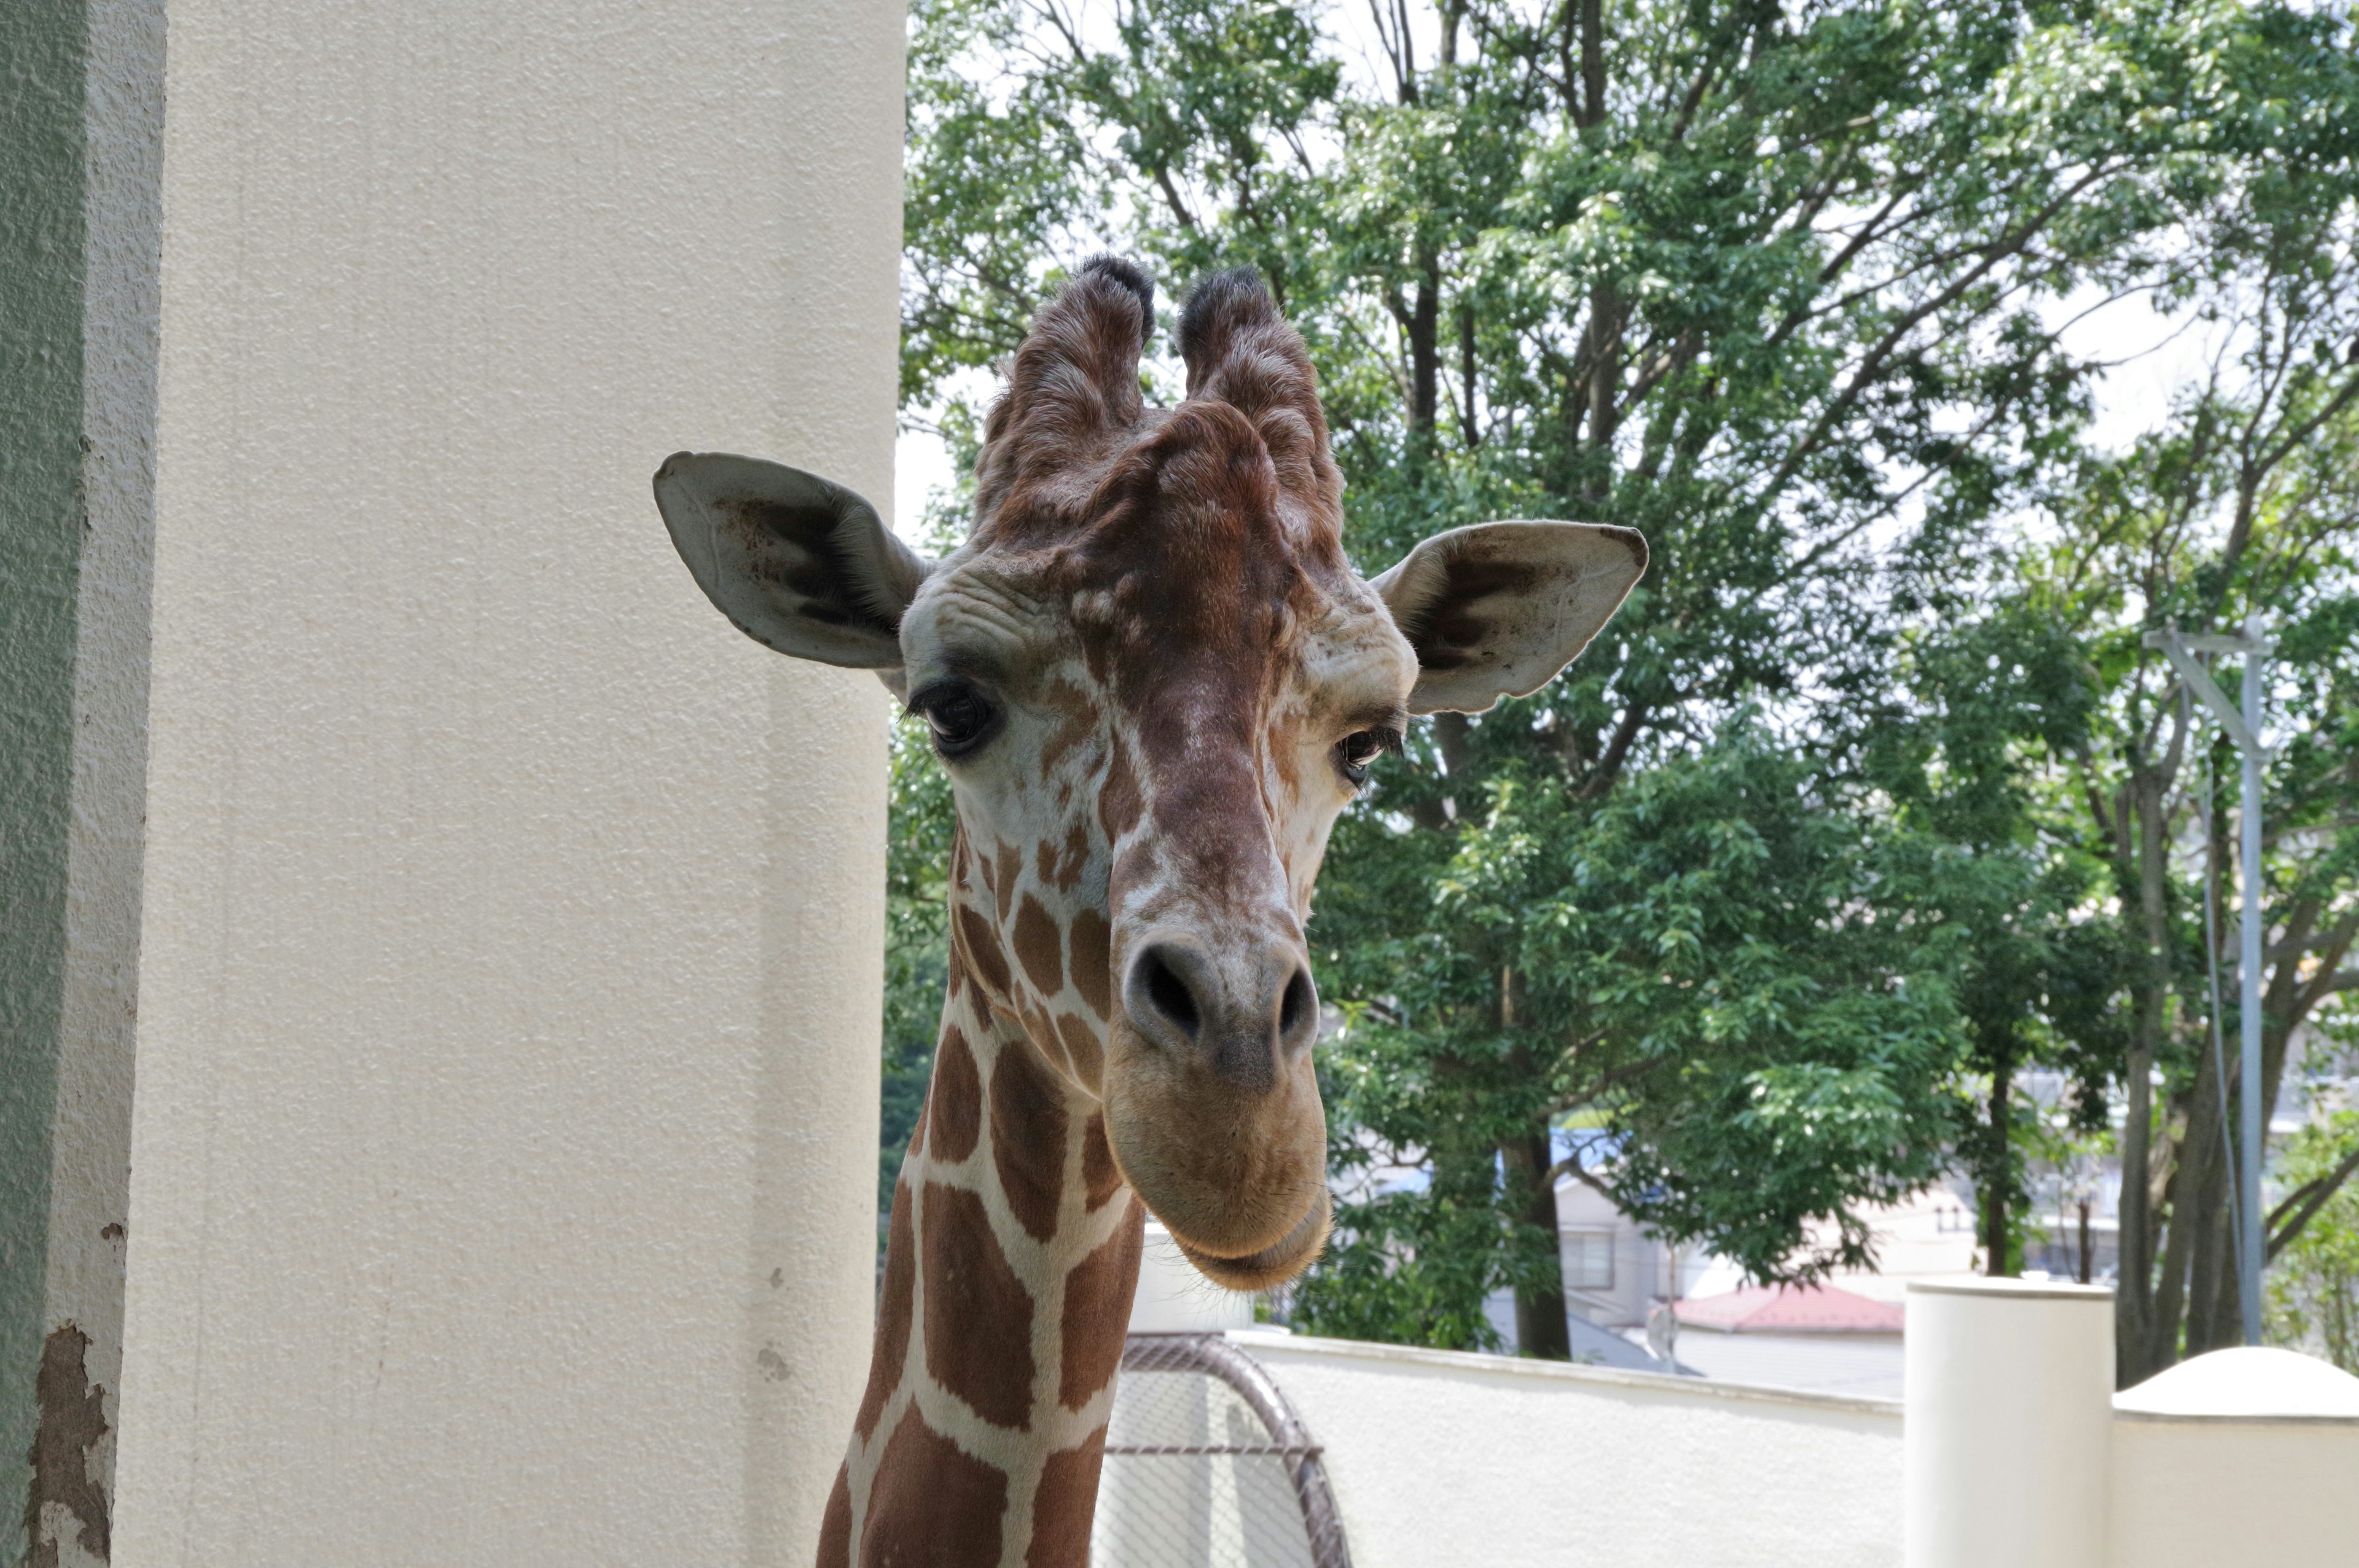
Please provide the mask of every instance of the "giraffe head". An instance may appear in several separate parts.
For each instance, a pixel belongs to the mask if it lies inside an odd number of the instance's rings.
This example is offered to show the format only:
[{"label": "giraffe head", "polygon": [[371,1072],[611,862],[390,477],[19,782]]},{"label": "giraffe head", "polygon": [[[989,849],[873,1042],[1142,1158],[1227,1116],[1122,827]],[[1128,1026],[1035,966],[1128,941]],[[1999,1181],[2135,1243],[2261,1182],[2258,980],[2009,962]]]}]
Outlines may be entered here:
[{"label": "giraffe head", "polygon": [[1559,523],[1496,523],[1438,535],[1373,581],[1352,569],[1340,541],[1342,488],[1305,346],[1250,271],[1218,275],[1192,292],[1178,324],[1188,395],[1174,409],[1143,406],[1137,362],[1153,319],[1151,282],[1132,264],[1103,257],[1088,265],[1038,317],[987,422],[972,536],[939,563],[913,555],[859,497],[813,475],[738,457],[679,454],[656,476],[658,505],[699,584],[740,629],[782,654],[875,671],[928,723],[953,784],[961,827],[951,925],[962,972],[1077,1095],[1102,1104],[1107,1145],[1121,1173],[1207,1275],[1241,1289],[1289,1278],[1318,1254],[1328,1225],[1324,1122],[1310,1055],[1320,1015],[1303,930],[1329,830],[1413,713],[1480,710],[1551,680],[1608,619],[1645,568],[1645,544],[1630,530]]}]

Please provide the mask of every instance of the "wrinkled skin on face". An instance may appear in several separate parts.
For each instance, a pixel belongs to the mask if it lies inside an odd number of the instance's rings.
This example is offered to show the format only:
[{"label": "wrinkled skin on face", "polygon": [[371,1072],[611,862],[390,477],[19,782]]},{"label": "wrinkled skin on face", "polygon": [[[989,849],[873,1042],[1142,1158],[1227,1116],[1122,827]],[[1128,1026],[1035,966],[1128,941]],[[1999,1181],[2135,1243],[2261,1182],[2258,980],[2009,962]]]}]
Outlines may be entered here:
[{"label": "wrinkled skin on face", "polygon": [[909,555],[860,498],[813,476],[736,457],[679,455],[657,477],[658,498],[683,557],[714,603],[751,636],[792,655],[876,670],[929,724],[954,785],[959,818],[951,929],[962,972],[1071,1092],[1100,1106],[1119,1172],[1206,1274],[1239,1289],[1290,1278],[1316,1256],[1328,1227],[1324,1126],[1310,1054],[1319,1012],[1303,936],[1313,884],[1332,824],[1414,711],[1478,710],[1549,680],[1610,616],[1645,567],[1645,545],[1629,530],[1554,523],[1499,523],[1438,535],[1374,582],[1356,575],[1340,546],[1342,487],[1304,346],[1249,271],[1211,277],[1191,294],[1179,325],[1189,395],[1173,410],[1143,406],[1136,367],[1152,319],[1152,285],[1129,263],[1100,257],[1041,311],[988,421],[971,539],[940,564]]}]

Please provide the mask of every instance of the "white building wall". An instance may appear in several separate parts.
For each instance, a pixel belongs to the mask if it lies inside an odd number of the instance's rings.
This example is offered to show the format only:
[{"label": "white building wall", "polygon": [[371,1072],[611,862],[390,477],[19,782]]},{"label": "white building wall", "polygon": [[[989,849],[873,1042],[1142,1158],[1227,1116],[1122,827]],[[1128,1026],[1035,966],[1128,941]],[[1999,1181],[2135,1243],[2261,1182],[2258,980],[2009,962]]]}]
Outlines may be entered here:
[{"label": "white building wall", "polygon": [[1461,1563],[1496,1568],[1554,1568],[1586,1562],[1639,1568],[1888,1568],[1900,1558],[1901,1418],[1898,1403],[1756,1390],[1690,1379],[1396,1346],[1249,1333],[1234,1336],[1267,1368],[1320,1444],[1356,1568],[1421,1568]]},{"label": "white building wall", "polygon": [[740,636],[710,609],[673,554],[649,498],[649,474],[675,449],[743,449],[828,472],[890,508],[904,18],[891,0],[168,0],[151,733],[115,1563],[267,1565],[777,1563],[804,1559],[864,1373],[871,1304],[886,698],[873,677],[789,664]]}]

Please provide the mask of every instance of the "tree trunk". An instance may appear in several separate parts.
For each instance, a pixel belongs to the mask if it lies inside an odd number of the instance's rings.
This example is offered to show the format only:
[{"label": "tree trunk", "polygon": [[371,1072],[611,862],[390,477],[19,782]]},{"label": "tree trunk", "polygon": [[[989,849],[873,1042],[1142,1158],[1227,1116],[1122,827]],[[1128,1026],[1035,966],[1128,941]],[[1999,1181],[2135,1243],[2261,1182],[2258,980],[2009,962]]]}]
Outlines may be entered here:
[{"label": "tree trunk", "polygon": [[2017,1273],[2009,1235],[2011,1073],[2013,1065],[2011,1042],[2001,1042],[1995,1052],[1988,1110],[1987,1141],[1983,1177],[1983,1224],[1987,1251],[1986,1274],[1993,1277],[2012,1276]]},{"label": "tree trunk", "polygon": [[2219,1179],[2225,1165],[2219,1077],[2208,1042],[2198,1063],[2196,1080],[2187,1100],[2186,1129],[2179,1148],[2169,1187],[2169,1221],[2157,1280],[2147,1348],[2148,1374],[2178,1359],[2183,1322],[2190,1336],[2207,1332],[2220,1237],[2219,1208],[2226,1193]]},{"label": "tree trunk", "polygon": [[1588,453],[1583,467],[1582,499],[1593,507],[1610,499],[1613,470],[1613,446],[1616,427],[1615,399],[1618,394],[1622,325],[1618,293],[1611,283],[1601,283],[1592,289],[1583,354],[1588,374],[1584,390]]},{"label": "tree trunk", "polygon": [[1579,0],[1582,92],[1581,124],[1583,129],[1602,124],[1605,116],[1605,70],[1603,53],[1603,0]]},{"label": "tree trunk", "polygon": [[1545,1119],[1538,1129],[1501,1151],[1510,1182],[1521,1184],[1527,1196],[1522,1219],[1543,1231],[1551,1243],[1538,1281],[1516,1293],[1516,1319],[1520,1352],[1527,1357],[1569,1361],[1571,1356],[1555,1184],[1547,1175],[1553,1164],[1551,1139]]},{"label": "tree trunk", "polygon": [[2169,980],[2164,901],[2164,849],[2160,777],[2143,767],[2130,776],[2124,815],[2132,834],[2147,972],[2134,991],[2135,1026],[2125,1065],[2126,1112],[2122,1139],[2122,1178],[2116,1317],[2117,1387],[2141,1382],[2153,1368],[2153,1248],[2155,1217],[2150,1199],[2153,1102],[2151,1078],[2161,1034]]},{"label": "tree trunk", "polygon": [[1420,282],[1410,308],[1406,328],[1410,361],[1411,401],[1409,420],[1412,430],[1431,436],[1437,423],[1439,395],[1439,347],[1438,333],[1440,285],[1439,262],[1430,254],[1419,256]]},{"label": "tree trunk", "polygon": [[1463,445],[1470,452],[1480,447],[1482,436],[1477,421],[1477,395],[1478,377],[1476,328],[1472,302],[1462,300],[1459,308],[1461,377],[1463,399],[1462,418]]},{"label": "tree trunk", "polygon": [[[2171,1244],[2165,1251],[2165,1299],[2158,1297],[2155,1331],[2161,1364],[2218,1347],[2221,1326],[2215,1319],[2223,1269],[2233,1272],[2234,1258],[2228,1206],[2232,1165],[2220,1119],[2232,1108],[2224,1107],[2208,1061],[2199,1071],[2199,1091],[2191,1104],[2187,1143],[2180,1152],[2171,1218]],[[2183,1335],[2179,1332],[2176,1265],[2183,1257],[2185,1271]]]}]

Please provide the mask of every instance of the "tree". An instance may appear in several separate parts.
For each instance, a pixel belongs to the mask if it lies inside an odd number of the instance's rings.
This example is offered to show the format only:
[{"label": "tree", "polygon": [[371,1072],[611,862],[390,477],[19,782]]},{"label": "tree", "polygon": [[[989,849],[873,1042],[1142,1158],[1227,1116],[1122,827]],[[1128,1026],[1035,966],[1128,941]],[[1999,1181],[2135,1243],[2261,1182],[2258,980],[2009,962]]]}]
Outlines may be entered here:
[{"label": "tree", "polygon": [[[1499,1151],[1511,1178],[1502,1195],[1517,1220],[1487,1278],[1460,1280],[1453,1298],[1438,1292],[1412,1338],[1476,1343],[1484,1291],[1554,1274],[1554,1214],[1531,1207],[1537,1185],[1568,1171],[1675,1234],[1712,1236],[1723,1251],[1805,1276],[1866,1258],[1864,1227],[1846,1222],[1832,1247],[1797,1260],[1796,1240],[1808,1220],[1911,1192],[1939,1171],[1956,1125],[1947,1073],[1962,1044],[1951,977],[1962,932],[1924,898],[1955,868],[1944,849],[1898,830],[1856,798],[1861,787],[1777,742],[1756,716],[1740,714],[1698,754],[1648,767],[1595,806],[1571,798],[1549,776],[1495,771],[1483,809],[1448,838],[1369,814],[1353,820],[1328,873],[1320,918],[1321,969],[1343,993],[1366,996],[1329,1054],[1344,1127],[1429,1156],[1435,1173],[1424,1203],[1395,1195],[1343,1206],[1336,1260],[1304,1282],[1296,1307],[1321,1329],[1360,1328],[1387,1312],[1370,1252],[1413,1258],[1429,1278],[1439,1271],[1432,1230],[1487,1206]],[[1566,1158],[1507,1143],[1576,1107],[1586,1113],[1605,1159]],[[1365,1155],[1347,1136],[1339,1165]]]},{"label": "tree", "polygon": [[[973,430],[973,371],[1013,348],[1034,300],[1059,271],[1101,245],[1143,252],[1178,279],[1243,261],[1258,265],[1310,343],[1336,436],[1355,558],[1376,568],[1439,529],[1492,515],[1579,516],[1640,526],[1656,565],[1608,634],[1555,687],[1487,714],[1423,725],[1336,843],[1312,927],[1329,991],[1353,1021],[1328,1063],[1344,1161],[1372,1151],[1431,1166],[1431,1184],[1355,1205],[1304,1310],[1395,1336],[1479,1343],[1482,1292],[1512,1282],[1527,1349],[1562,1353],[1552,1173],[1603,1181],[1635,1214],[1776,1278],[1830,1266],[1801,1245],[1806,1219],[1833,1220],[1844,1259],[1864,1249],[1857,1206],[1928,1173],[1960,1127],[1960,1074],[1980,1070],[1995,1180],[2007,1161],[2007,1076],[2029,1051],[2080,1051],[2106,1017],[2106,957],[2065,919],[2075,875],[2122,860],[2107,847],[2049,866],[2052,811],[2020,776],[1996,817],[1950,784],[1949,752],[1878,752],[1866,728],[1898,712],[1894,668],[1940,661],[1932,611],[2005,515],[2075,455],[2091,369],[2062,347],[2059,300],[2223,285],[2178,257],[2245,224],[2290,138],[2323,156],[2350,118],[2326,59],[2349,29],[2340,16],[2235,4],[1935,7],[1864,0],[1375,4],[1364,72],[1334,28],[1275,0],[929,0],[914,28],[903,399],[960,441]],[[1601,1165],[1560,1161],[1554,1130],[1570,1117],[1595,1125]],[[2007,916],[1978,949],[1951,933],[1974,909]],[[1710,892],[1688,908],[1648,896],[1654,877]],[[2043,720],[2020,744],[2034,761],[2070,728]],[[2037,602],[2008,624],[2080,625]],[[2306,187],[2291,205],[2316,225],[2332,204]]]},{"label": "tree", "polygon": [[2359,1162],[2359,1115],[2346,1111],[2326,1122],[2307,1127],[2289,1142],[2280,1162],[2281,1174],[2294,1185],[2295,1199],[2311,1206],[2307,1225],[2282,1249],[2267,1285],[2269,1338],[2321,1356],[2344,1370],[2359,1374],[2359,1192],[2347,1184],[2352,1167]]},{"label": "tree", "polygon": [[884,1003],[878,1198],[878,1255],[881,1261],[895,1180],[927,1095],[948,969],[948,876],[955,816],[947,778],[935,758],[923,723],[905,718],[895,726],[890,741],[886,906],[886,963]]},{"label": "tree", "polygon": [[[2224,1130],[2237,1124],[2231,1043],[2237,1036],[2233,840],[2228,810],[2212,801],[2213,779],[2235,776],[2235,752],[2212,732],[2167,665],[2138,644],[2141,633],[2172,620],[2192,631],[2238,623],[2248,610],[2266,611],[2283,661],[2274,719],[2280,742],[2264,774],[2263,1120],[2278,1099],[2291,1039],[2359,983],[2351,963],[2359,919],[2359,591],[2350,545],[2359,534],[2346,414],[2290,442],[2269,427],[2309,422],[2299,407],[2275,416],[2211,395],[2190,405],[2177,427],[2092,470],[2052,553],[2031,572],[2030,597],[2073,628],[2102,696],[2084,747],[2057,759],[2057,797],[2087,852],[2107,865],[2119,946],[2130,968],[2131,1036],[2117,1076],[2125,1091],[2122,1285],[2117,1299],[2123,1381],[2136,1381],[2179,1357],[2236,1341],[2239,1318],[2231,1231],[2233,1173]],[[2247,481],[2240,450],[2286,447],[2280,464]],[[2267,1217],[2272,1256],[2289,1239],[2290,1213]],[[2250,482],[2251,499],[2215,505]]]}]

